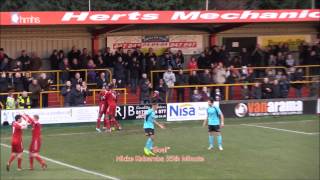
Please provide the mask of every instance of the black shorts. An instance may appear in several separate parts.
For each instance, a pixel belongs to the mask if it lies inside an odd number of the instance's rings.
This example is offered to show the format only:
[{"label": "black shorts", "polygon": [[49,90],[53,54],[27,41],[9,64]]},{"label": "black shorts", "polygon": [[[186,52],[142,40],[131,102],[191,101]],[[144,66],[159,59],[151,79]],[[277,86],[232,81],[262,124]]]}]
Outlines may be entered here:
[{"label": "black shorts", "polygon": [[208,125],[208,132],[220,132],[220,125]]},{"label": "black shorts", "polygon": [[145,132],[146,137],[147,136],[154,135],[154,129],[150,128],[145,128],[144,130]]}]

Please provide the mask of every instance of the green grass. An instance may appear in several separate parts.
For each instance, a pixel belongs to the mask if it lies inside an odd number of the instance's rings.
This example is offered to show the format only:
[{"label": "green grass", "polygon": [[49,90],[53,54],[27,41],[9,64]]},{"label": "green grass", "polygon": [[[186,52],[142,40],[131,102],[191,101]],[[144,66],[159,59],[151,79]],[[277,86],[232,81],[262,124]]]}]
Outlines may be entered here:
[{"label": "green grass", "polygon": [[[142,156],[145,139],[141,125],[142,121],[134,121],[122,122],[124,130],[110,134],[104,133],[99,134],[94,131],[94,124],[60,125],[43,126],[43,138],[42,155],[52,159],[89,170],[123,179],[234,179],[319,179],[319,134],[308,135],[241,125],[247,123],[276,128],[313,133],[319,132],[319,116],[292,116],[270,117],[235,119],[227,119],[223,132],[224,151],[219,151],[215,148],[212,152],[207,150],[207,129],[201,127],[200,121],[168,123],[166,129],[156,129],[156,140],[155,145],[161,147],[170,147],[167,153],[157,155],[163,157],[174,155],[180,157],[186,155],[203,157],[205,162],[116,162],[116,157],[121,155],[136,156]],[[24,170],[19,173],[16,169],[16,161],[13,165],[10,172],[5,172],[5,165],[11,149],[1,146],[1,179],[9,180],[18,179],[61,179],[65,180],[92,179],[104,179],[101,177],[85,173],[50,162],[47,170],[42,171],[38,164],[35,171]],[[1,143],[10,144],[11,129],[6,127],[1,129]],[[24,143],[26,150],[30,141],[30,128],[24,134]],[[24,153],[23,168],[28,169],[28,156]]]}]

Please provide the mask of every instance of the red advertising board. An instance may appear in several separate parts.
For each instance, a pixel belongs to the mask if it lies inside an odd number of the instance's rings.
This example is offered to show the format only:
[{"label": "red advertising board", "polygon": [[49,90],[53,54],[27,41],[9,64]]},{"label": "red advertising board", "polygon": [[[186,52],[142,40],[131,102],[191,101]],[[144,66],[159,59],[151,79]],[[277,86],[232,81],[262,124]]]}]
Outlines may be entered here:
[{"label": "red advertising board", "polygon": [[62,12],[64,11],[48,12],[0,12],[0,25],[8,25],[12,26],[17,25],[47,25],[70,24],[163,24],[186,23],[235,23],[258,22],[289,22],[312,21],[319,21],[320,17],[320,9],[306,9],[294,10],[235,10],[213,11],[89,11],[80,11]]}]

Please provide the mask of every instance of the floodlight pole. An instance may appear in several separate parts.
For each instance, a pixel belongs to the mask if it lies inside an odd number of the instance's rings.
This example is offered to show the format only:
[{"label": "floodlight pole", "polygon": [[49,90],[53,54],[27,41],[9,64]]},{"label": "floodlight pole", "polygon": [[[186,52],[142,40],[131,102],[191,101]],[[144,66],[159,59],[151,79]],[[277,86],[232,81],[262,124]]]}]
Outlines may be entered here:
[{"label": "floodlight pole", "polygon": [[210,0],[206,0],[206,11],[208,11],[209,1]]},{"label": "floodlight pole", "polygon": [[88,0],[88,11],[91,11],[91,0]]},{"label": "floodlight pole", "polygon": [[311,8],[314,9],[315,9],[315,0],[311,0]]}]

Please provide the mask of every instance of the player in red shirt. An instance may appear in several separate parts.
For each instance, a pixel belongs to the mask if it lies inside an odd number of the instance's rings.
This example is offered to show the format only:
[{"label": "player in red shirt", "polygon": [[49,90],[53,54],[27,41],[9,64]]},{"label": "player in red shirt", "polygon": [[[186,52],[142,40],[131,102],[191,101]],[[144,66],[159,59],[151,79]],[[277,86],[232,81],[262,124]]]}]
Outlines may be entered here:
[{"label": "player in red shirt", "polygon": [[99,112],[96,126],[96,130],[99,132],[101,132],[100,127],[101,119],[104,114],[104,126],[103,129],[106,129],[107,123],[107,119],[105,117],[106,117],[107,101],[106,99],[107,91],[106,87],[103,87],[102,91],[99,94]]},{"label": "player in red shirt", "polygon": [[45,162],[40,156],[39,154],[41,146],[41,125],[39,122],[39,117],[38,115],[34,115],[33,118],[25,114],[21,116],[23,117],[23,119],[27,121],[32,127],[32,139],[29,148],[29,154],[30,170],[33,170],[34,166],[33,165],[34,157],[41,165],[42,169],[46,169],[47,168],[47,164]]},{"label": "player in red shirt", "polygon": [[108,105],[106,111],[107,116],[104,118],[107,118],[107,131],[111,132],[110,125],[114,125],[118,130],[120,130],[122,129],[119,123],[115,118],[116,114],[116,107],[117,95],[115,91],[113,90],[113,86],[111,85],[109,85],[109,90],[107,90],[106,97],[107,103]]},{"label": "player in red shirt", "polygon": [[10,167],[15,158],[17,157],[18,161],[18,169],[19,171],[22,170],[21,166],[22,162],[23,150],[23,144],[22,140],[23,130],[27,128],[27,125],[22,123],[22,116],[20,115],[16,115],[15,118],[15,122],[12,123],[12,136],[11,149],[11,153],[9,161],[7,163],[6,168],[8,172],[10,169]]}]

